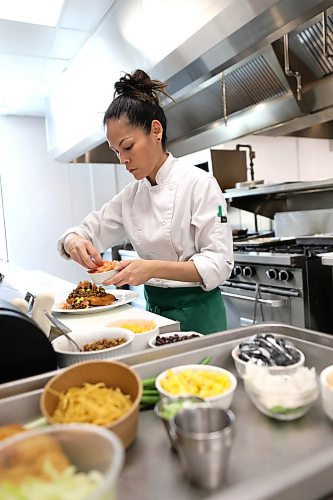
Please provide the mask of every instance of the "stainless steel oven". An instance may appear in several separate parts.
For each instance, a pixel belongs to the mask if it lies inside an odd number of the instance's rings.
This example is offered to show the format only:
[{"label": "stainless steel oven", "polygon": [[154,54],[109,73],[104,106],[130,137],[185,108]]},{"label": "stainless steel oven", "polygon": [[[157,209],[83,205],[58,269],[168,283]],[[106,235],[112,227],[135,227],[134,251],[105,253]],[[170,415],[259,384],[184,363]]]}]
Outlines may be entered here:
[{"label": "stainless steel oven", "polygon": [[298,249],[300,253],[281,252],[281,246],[279,252],[269,251],[247,251],[235,252],[235,265],[231,277],[220,288],[227,309],[228,328],[232,328],[267,321],[275,321],[295,326],[326,332],[333,333],[332,313],[330,303],[332,299],[332,280],[318,257],[306,255],[305,251]]}]

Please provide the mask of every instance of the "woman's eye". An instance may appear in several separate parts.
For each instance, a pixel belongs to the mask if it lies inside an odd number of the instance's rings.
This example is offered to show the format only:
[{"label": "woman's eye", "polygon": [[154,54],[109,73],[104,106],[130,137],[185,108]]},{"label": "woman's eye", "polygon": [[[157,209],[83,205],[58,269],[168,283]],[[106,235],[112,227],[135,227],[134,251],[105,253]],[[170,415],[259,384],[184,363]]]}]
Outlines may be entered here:
[{"label": "woman's eye", "polygon": [[127,151],[131,150],[133,146],[133,145],[123,148]]}]

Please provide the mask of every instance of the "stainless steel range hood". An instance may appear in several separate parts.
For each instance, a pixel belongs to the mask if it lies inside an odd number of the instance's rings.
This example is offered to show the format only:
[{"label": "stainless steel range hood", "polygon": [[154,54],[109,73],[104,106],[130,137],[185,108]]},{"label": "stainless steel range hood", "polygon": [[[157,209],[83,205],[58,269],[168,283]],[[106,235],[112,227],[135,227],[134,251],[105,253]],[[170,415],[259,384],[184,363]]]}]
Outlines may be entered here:
[{"label": "stainless steel range hood", "polygon": [[[321,10],[332,6],[332,2],[290,2],[279,2],[259,15],[175,75],[170,80],[176,105],[170,104],[167,110],[170,121],[173,125],[169,135],[169,148],[178,156],[226,142],[252,133],[268,133],[272,135],[282,135],[317,124],[327,122],[333,119],[333,60],[322,55],[322,35]],[[295,79],[286,76],[284,70],[283,35],[289,33],[289,51],[291,68],[302,75],[303,88],[301,101],[297,100]],[[223,118],[221,71],[225,73],[226,105],[228,120],[226,125]],[[333,15],[330,11],[327,22],[329,51],[333,54]],[[195,35],[197,44],[200,36],[205,34],[203,30]],[[192,74],[192,80],[186,87],[180,83],[190,79]],[[248,52],[252,53],[245,60],[243,56]],[[290,127],[284,131],[280,124]],[[317,9],[316,16],[310,15]]]},{"label": "stainless steel range hood", "polygon": [[[327,12],[326,29],[327,52],[333,54],[333,2],[320,0],[268,0],[264,1],[232,0],[212,20],[156,65],[148,71],[152,76],[168,82],[168,91],[176,103],[166,100],[162,102],[170,124],[168,135],[168,148],[174,155],[180,156],[214,146],[250,134],[278,135],[297,134],[300,130],[309,129],[304,134],[310,136],[331,137],[333,118],[333,58],[323,56],[322,12]],[[297,98],[295,77],[286,76],[283,48],[283,37],[288,33],[290,68],[301,73],[303,87],[300,102]],[[93,156],[98,163],[98,151],[92,151],[75,161],[86,161]],[[222,96],[222,72],[224,76],[225,92]],[[226,111],[227,120],[223,119]],[[105,153],[105,144],[102,149]]]}]

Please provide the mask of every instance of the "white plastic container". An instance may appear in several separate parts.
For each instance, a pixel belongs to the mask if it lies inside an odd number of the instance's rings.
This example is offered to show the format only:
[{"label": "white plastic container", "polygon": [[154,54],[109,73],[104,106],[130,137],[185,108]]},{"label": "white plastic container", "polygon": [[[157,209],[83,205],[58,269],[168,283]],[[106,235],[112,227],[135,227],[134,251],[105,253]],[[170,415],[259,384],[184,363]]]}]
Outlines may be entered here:
[{"label": "white plastic container", "polygon": [[333,364],[324,368],[320,374],[320,385],[321,399],[324,411],[327,416],[333,421],[333,385],[329,384],[327,378],[331,373],[333,379]]},{"label": "white plastic container", "polygon": [[53,340],[52,345],[56,352],[58,365],[60,368],[68,366],[82,361],[86,361],[94,359],[110,359],[119,357],[130,352],[130,347],[134,339],[134,333],[131,331],[123,328],[115,327],[105,327],[85,332],[71,332],[68,334],[81,348],[86,344],[105,338],[112,339],[123,337],[127,339],[126,342],[118,346],[101,350],[81,352],[77,350],[74,344],[63,335],[60,336]]},{"label": "white plastic container", "polygon": [[[299,367],[304,366],[305,358],[303,352],[296,348],[294,349],[299,352],[300,356],[300,360],[298,362],[291,365],[283,366],[269,366],[269,373],[274,374],[284,375],[288,375],[296,372]],[[237,346],[232,350],[231,354],[235,364],[236,369],[240,378],[244,378],[246,371],[246,365],[252,361],[245,362],[239,358],[239,347]]]},{"label": "white plastic container", "polygon": [[157,376],[155,383],[157,389],[161,395],[171,398],[176,398],[180,396],[197,396],[202,397],[201,395],[188,393],[173,394],[162,388],[161,381],[166,377],[169,370],[172,370],[175,374],[187,370],[199,371],[216,372],[227,375],[231,383],[231,387],[219,395],[203,398],[204,401],[215,405],[223,409],[228,409],[232,402],[237,385],[237,378],[229,371],[220,367],[211,365],[190,364],[188,365],[181,365],[165,370]]},{"label": "white plastic container", "polygon": [[145,328],[146,327],[151,329],[141,333],[134,333],[134,339],[130,347],[131,352],[135,352],[147,349],[149,340],[155,337],[159,332],[159,328],[154,321],[149,318],[146,319],[142,318],[125,318],[120,320],[108,322],[107,325],[109,327],[120,327],[124,328],[131,329],[131,325],[135,331],[139,327]]},{"label": "white plastic container", "polygon": [[90,281],[91,281],[97,285],[102,285],[105,281],[110,279],[117,274],[118,271],[114,270],[108,270],[110,271],[92,273],[88,272],[87,273],[89,282]]}]

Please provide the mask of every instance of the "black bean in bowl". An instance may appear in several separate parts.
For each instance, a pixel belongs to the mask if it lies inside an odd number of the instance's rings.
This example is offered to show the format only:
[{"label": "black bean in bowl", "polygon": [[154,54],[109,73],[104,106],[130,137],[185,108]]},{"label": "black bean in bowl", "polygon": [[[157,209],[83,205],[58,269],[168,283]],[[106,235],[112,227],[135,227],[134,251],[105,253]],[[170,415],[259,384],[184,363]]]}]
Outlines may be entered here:
[{"label": "black bean in bowl", "polygon": [[184,335],[175,334],[167,336],[159,336],[161,335],[156,336],[155,341],[155,346],[161,346],[173,343],[192,339],[200,337],[200,335],[198,334],[192,333],[194,334]]}]

